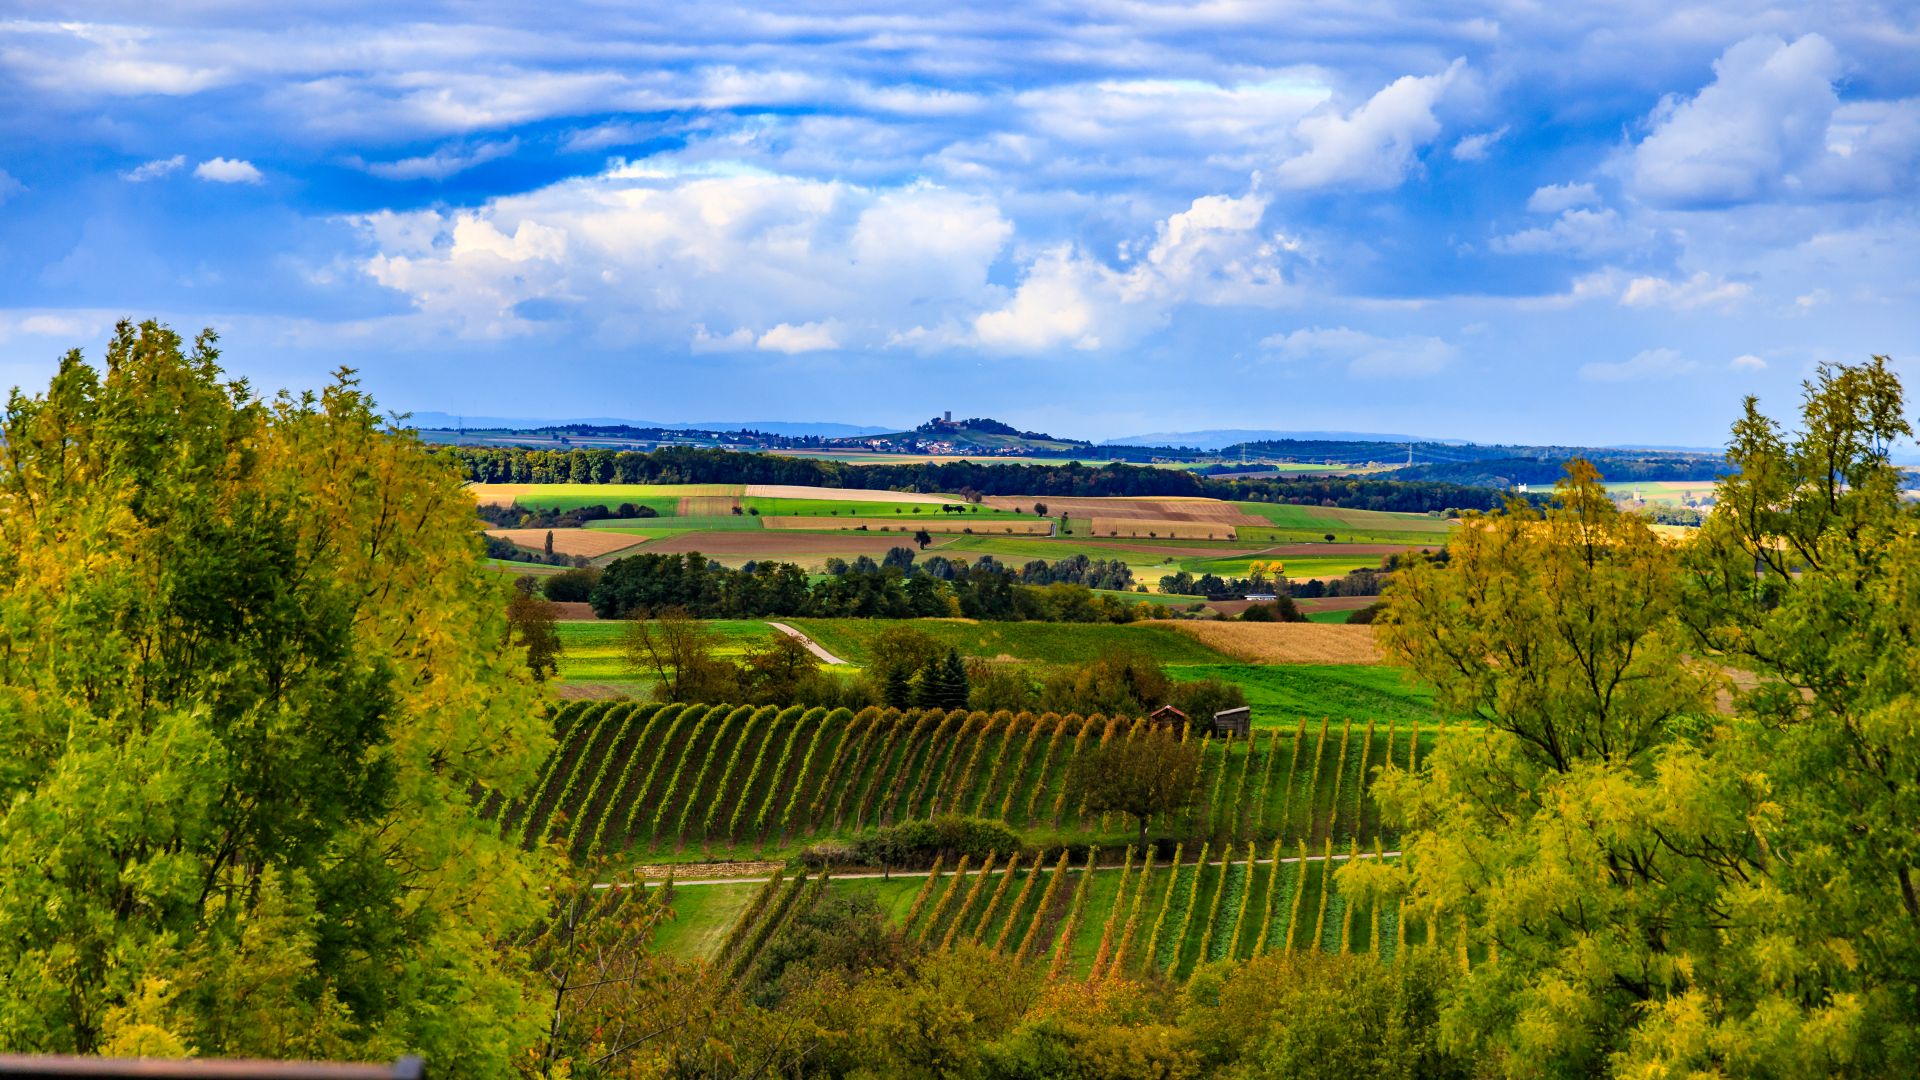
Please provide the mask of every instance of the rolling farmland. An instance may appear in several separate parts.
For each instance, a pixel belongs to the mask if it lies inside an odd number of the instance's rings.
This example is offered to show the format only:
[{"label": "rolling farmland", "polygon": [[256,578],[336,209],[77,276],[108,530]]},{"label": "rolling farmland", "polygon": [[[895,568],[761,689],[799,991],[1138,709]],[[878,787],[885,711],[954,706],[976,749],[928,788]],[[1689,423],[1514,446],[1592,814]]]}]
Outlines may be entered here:
[{"label": "rolling farmland", "polygon": [[[988,554],[1010,563],[1075,555],[1123,560],[1151,588],[1160,575],[1178,570],[1245,577],[1252,562],[1283,561],[1291,578],[1331,577],[1378,564],[1383,556],[1412,547],[1442,545],[1453,523],[1422,515],[1194,498],[994,496],[970,505],[959,495],[770,485],[469,484],[468,490],[480,503],[555,511],[628,503],[650,509],[657,516],[600,519],[586,523],[584,530],[555,529],[556,549],[605,561],[637,545],[647,551],[701,551],[733,565],[752,559],[783,558],[815,569],[830,557],[880,556],[924,528],[935,538],[926,553],[968,558]],[[530,549],[542,547],[545,530],[501,534]],[[629,546],[599,536],[576,541],[569,534],[615,531],[633,539]],[[1048,516],[1034,515],[1036,504],[1045,504]]]}]

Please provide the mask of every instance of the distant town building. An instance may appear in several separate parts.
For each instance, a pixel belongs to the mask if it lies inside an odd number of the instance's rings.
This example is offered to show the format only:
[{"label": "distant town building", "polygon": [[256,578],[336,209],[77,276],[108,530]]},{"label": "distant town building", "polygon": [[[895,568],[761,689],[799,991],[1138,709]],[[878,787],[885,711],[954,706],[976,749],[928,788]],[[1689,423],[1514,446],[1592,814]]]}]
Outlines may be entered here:
[{"label": "distant town building", "polygon": [[1249,593],[1243,595],[1243,599],[1247,601],[1260,602],[1268,602],[1277,600],[1277,594],[1271,593]]}]

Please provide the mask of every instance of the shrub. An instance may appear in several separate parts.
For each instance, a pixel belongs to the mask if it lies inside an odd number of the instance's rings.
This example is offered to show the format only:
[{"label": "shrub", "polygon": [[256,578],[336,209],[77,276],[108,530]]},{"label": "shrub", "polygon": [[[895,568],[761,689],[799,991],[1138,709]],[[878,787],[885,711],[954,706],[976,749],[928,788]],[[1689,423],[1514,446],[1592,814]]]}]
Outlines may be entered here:
[{"label": "shrub", "polygon": [[943,815],[930,820],[913,820],[885,827],[857,838],[853,845],[854,859],[868,865],[913,866],[929,865],[937,859],[950,860],[963,857],[978,861],[992,855],[1005,856],[1022,850],[1022,838],[1002,822],[956,815]]},{"label": "shrub", "polygon": [[587,602],[601,578],[601,570],[593,566],[567,570],[550,576],[542,582],[541,589],[546,599],[557,602]]}]

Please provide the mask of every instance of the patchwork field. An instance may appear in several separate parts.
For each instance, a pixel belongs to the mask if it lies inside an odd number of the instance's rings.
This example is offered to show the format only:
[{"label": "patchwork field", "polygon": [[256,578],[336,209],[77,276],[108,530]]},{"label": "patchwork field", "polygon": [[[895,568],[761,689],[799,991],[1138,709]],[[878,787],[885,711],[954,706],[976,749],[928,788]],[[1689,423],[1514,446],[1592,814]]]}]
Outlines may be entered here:
[{"label": "patchwork field", "polygon": [[[772,485],[469,484],[477,500],[549,510],[630,503],[651,508],[657,517],[605,519],[587,525],[595,531],[627,533],[645,540],[647,551],[700,552],[735,566],[748,560],[780,559],[818,571],[828,557],[880,556],[922,528],[939,538],[934,546],[950,557],[992,556],[1010,563],[1077,556],[1122,560],[1150,590],[1161,576],[1177,571],[1247,577],[1254,563],[1284,562],[1283,573],[1295,580],[1338,577],[1354,569],[1372,567],[1394,552],[1443,544],[1451,523],[1426,516],[1280,504],[1234,503],[1198,498],[1100,498],[996,496],[972,505],[953,495]],[[606,561],[616,549],[607,541],[584,540],[570,550]],[[1049,517],[1033,516],[1036,503],[1045,503]],[[774,536],[746,538],[734,534],[759,532]],[[965,513],[942,511],[965,505]]]}]

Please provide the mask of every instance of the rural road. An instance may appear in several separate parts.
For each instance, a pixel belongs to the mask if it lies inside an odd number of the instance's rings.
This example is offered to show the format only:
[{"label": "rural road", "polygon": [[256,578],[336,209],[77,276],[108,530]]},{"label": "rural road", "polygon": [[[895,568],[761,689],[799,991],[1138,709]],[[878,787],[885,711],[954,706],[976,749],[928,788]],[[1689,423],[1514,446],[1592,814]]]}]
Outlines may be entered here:
[{"label": "rural road", "polygon": [[[1357,856],[1342,853],[1331,855],[1288,856],[1277,859],[1265,858],[1251,860],[1257,865],[1326,862],[1344,862]],[[763,884],[770,879],[765,876],[746,876],[702,879],[674,880],[673,887],[736,884]],[[877,872],[843,873],[833,875],[832,880],[839,881],[869,879],[880,879],[886,877],[915,878],[928,877],[932,872],[928,870],[900,870],[889,873]],[[1397,850],[1380,853],[1360,852],[1356,858],[1365,859],[1399,857],[1403,852]],[[593,889],[631,888],[635,886],[634,882],[596,883]],[[1227,860],[1214,859],[1207,862],[1209,866],[1223,866]],[[978,868],[966,872],[969,877],[982,873]],[[991,871],[996,875],[1007,872],[1004,866]],[[1096,868],[1103,870],[1120,869],[1119,865]],[[1070,872],[1081,871],[1085,867],[1070,867]],[[1231,860],[1236,863],[1243,863],[1247,860]]]},{"label": "rural road", "polygon": [[771,627],[800,641],[809,651],[828,665],[846,665],[846,661],[829,652],[797,629],[780,622],[768,622]]}]

